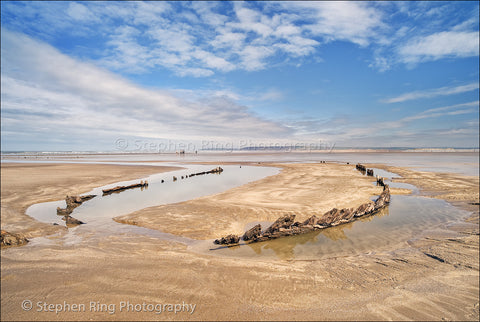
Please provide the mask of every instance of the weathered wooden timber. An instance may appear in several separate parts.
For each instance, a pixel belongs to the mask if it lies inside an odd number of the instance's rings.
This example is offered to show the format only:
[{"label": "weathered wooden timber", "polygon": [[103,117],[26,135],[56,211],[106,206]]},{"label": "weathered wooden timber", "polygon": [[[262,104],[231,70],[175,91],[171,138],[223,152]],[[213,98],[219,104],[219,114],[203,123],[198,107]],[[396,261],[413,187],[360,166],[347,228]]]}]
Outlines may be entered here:
[{"label": "weathered wooden timber", "polygon": [[10,246],[20,246],[25,244],[29,242],[28,239],[21,235],[13,233],[8,232],[4,230],[1,230],[0,239],[0,243],[1,247]]},{"label": "weathered wooden timber", "polygon": [[356,169],[362,172],[366,172],[366,170],[367,170],[365,166],[359,163],[356,164]]},{"label": "weathered wooden timber", "polygon": [[197,173],[193,173],[187,176],[187,177],[191,177],[196,176],[208,174],[219,174],[223,172],[224,170],[220,166],[218,167],[208,171],[205,171]]},{"label": "weathered wooden timber", "polygon": [[287,214],[279,218],[270,226],[266,230],[262,232],[260,223],[246,231],[242,237],[231,234],[214,241],[215,244],[226,245],[238,244],[242,238],[246,242],[250,243],[264,241],[277,238],[307,233],[313,231],[351,222],[358,218],[371,215],[378,212],[387,206],[390,201],[390,193],[389,186],[385,184],[382,192],[375,201],[371,201],[361,205],[355,209],[353,208],[346,208],[340,209],[334,208],[323,214],[320,218],[314,215],[306,220],[302,223],[294,221],[296,214]]},{"label": "weathered wooden timber", "polygon": [[57,215],[66,216],[70,215],[76,207],[80,206],[82,203],[95,197],[97,196],[95,195],[75,196],[69,196],[67,195],[65,199],[67,207],[63,208],[57,207]]},{"label": "weathered wooden timber", "polygon": [[376,178],[377,180],[377,184],[381,186],[385,186],[384,179],[384,178],[377,175]]},{"label": "weathered wooden timber", "polygon": [[142,182],[126,186],[117,186],[113,188],[105,189],[102,190],[104,196],[105,195],[109,195],[109,194],[121,192],[129,189],[140,188],[144,188],[148,187],[148,182],[146,181],[140,181]]}]

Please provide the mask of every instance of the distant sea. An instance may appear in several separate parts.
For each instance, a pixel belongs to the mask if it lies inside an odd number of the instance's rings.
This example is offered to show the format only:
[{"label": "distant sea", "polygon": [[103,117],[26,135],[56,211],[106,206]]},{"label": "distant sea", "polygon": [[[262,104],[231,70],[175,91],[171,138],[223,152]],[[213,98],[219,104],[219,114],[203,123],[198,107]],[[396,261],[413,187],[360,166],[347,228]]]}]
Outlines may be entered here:
[{"label": "distant sea", "polygon": [[478,148],[472,149],[431,148],[414,149],[410,148],[400,149],[340,149],[330,151],[277,151],[263,150],[247,151],[243,150],[221,151],[201,150],[196,153],[186,152],[185,154],[171,153],[150,153],[98,151],[1,151],[1,162],[127,162],[140,162],[144,161],[153,162],[173,162],[177,163],[188,162],[301,162],[320,162],[318,161],[361,163],[380,163],[394,166],[409,167],[417,170],[426,171],[459,173],[474,176],[479,176],[479,152]]}]

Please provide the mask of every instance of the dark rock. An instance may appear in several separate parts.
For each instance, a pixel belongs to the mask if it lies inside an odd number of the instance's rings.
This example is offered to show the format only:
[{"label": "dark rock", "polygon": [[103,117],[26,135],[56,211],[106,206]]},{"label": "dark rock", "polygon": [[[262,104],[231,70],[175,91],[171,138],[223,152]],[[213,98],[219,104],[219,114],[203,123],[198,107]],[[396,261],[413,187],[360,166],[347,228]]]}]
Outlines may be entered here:
[{"label": "dark rock", "polygon": [[245,232],[242,238],[245,241],[251,240],[255,239],[261,235],[261,226],[262,225],[258,224],[253,227]]},{"label": "dark rock", "polygon": [[28,243],[28,239],[18,234],[10,233],[6,231],[2,230],[1,231],[0,240],[0,244],[2,247],[5,246],[20,246],[25,244]]}]

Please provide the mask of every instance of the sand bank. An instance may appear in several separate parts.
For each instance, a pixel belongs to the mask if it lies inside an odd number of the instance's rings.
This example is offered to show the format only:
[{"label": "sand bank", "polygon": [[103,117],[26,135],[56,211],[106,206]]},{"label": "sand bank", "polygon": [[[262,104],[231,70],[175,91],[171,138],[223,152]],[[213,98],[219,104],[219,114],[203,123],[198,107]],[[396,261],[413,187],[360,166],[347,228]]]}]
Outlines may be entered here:
[{"label": "sand bank", "polygon": [[[352,256],[303,261],[240,260],[193,253],[181,244],[133,235],[110,236],[100,239],[90,239],[85,235],[80,243],[68,244],[54,238],[35,244],[2,250],[1,320],[216,320],[293,320],[325,320],[329,319],[352,320],[442,320],[479,320],[478,237],[470,226],[465,226],[461,233],[426,233],[387,251]],[[362,203],[380,192],[382,188],[371,186],[371,180],[347,166],[327,164],[286,164],[280,174],[215,195],[173,205],[154,207],[126,216],[150,227],[168,228],[175,233],[201,239],[243,230],[245,222],[265,220],[272,221],[285,212],[295,212],[302,217],[334,207],[348,207]],[[66,165],[63,175],[50,166],[39,170],[36,165],[26,165],[23,170],[42,174],[38,177],[27,176],[23,186],[14,184],[16,168],[2,165],[2,208],[5,197],[12,208],[29,196],[33,188],[38,189],[37,202],[63,198],[73,165]],[[196,303],[195,313],[147,312],[119,311],[120,303],[126,301],[135,304]],[[37,307],[29,311],[22,310],[21,304],[26,299],[36,302],[86,304],[85,312],[38,312]],[[89,306],[90,301],[116,305],[115,313],[92,311]],[[66,183],[60,190],[49,178],[54,175]],[[79,181],[72,193],[87,192],[91,187],[83,187]],[[112,183],[111,170],[102,169],[108,183]],[[474,183],[477,178],[461,178]],[[42,193],[46,189],[59,194]],[[7,211],[4,220],[11,220]],[[117,178],[127,179],[119,172]],[[85,174],[91,165],[85,165]],[[430,183],[436,186],[436,178]]]},{"label": "sand bank", "polygon": [[[246,224],[257,221],[264,222],[272,222],[282,215],[287,214],[296,214],[296,220],[301,222],[315,214],[322,214],[333,208],[344,208],[357,207],[366,202],[372,197],[380,194],[383,188],[373,186],[371,178],[362,175],[350,165],[332,164],[284,164],[262,163],[263,166],[276,166],[282,168],[282,173],[217,194],[180,203],[150,207],[125,216],[115,217],[115,221],[166,231],[179,235],[197,239],[210,239],[229,234],[243,234]],[[406,193],[405,189],[392,189],[392,193]]]}]

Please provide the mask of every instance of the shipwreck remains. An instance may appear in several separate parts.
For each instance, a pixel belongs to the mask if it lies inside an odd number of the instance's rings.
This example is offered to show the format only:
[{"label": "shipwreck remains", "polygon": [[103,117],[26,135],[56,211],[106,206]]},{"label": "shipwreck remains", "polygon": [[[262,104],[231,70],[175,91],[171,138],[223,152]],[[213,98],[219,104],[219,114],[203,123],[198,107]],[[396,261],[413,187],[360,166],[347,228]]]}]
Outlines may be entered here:
[{"label": "shipwreck remains", "polygon": [[18,234],[11,233],[1,229],[0,242],[1,247],[8,246],[20,246],[25,244],[29,242],[27,238]]},{"label": "shipwreck remains", "polygon": [[219,174],[223,172],[224,170],[220,166],[216,168],[209,171],[207,171],[191,174],[185,177],[190,177],[202,175],[209,174]]},{"label": "shipwreck remains", "polygon": [[295,220],[296,214],[287,214],[279,218],[270,226],[266,230],[262,232],[260,223],[246,231],[242,237],[237,236],[232,234],[214,241],[215,244],[226,245],[238,244],[241,239],[246,242],[250,243],[264,241],[281,237],[289,236],[307,233],[313,231],[351,222],[360,217],[368,216],[377,213],[388,205],[390,201],[390,193],[389,186],[384,183],[382,192],[375,201],[371,201],[363,204],[356,208],[346,208],[340,209],[334,208],[319,217],[313,215],[302,223]]},{"label": "shipwreck remains", "polygon": [[69,196],[67,195],[65,199],[66,203],[66,208],[63,208],[57,207],[57,215],[63,216],[62,220],[64,220],[65,221],[67,226],[70,227],[79,225],[84,223],[70,216],[74,209],[79,206],[84,202],[93,198],[97,196],[95,195],[75,196]]},{"label": "shipwreck remains", "polygon": [[57,207],[57,215],[66,216],[70,215],[76,207],[80,206],[82,203],[95,197],[97,196],[95,195],[75,196],[69,196],[67,195],[65,199],[66,203],[66,208],[63,208]]},{"label": "shipwreck remains", "polygon": [[122,191],[130,189],[139,188],[139,187],[143,189],[148,187],[148,181],[140,181],[142,182],[126,186],[117,186],[113,188],[107,189],[102,189],[103,195],[109,195],[109,194],[122,192]]},{"label": "shipwreck remains", "polygon": [[356,169],[362,172],[363,173],[367,172],[365,171],[367,170],[365,166],[359,163],[356,164]]},{"label": "shipwreck remains", "polygon": [[377,185],[384,186],[385,186],[384,179],[384,178],[377,175],[376,177],[377,181]]},{"label": "shipwreck remains", "polygon": [[63,216],[65,217],[61,219],[66,222],[67,227],[71,227],[83,224],[85,223],[81,221],[68,215],[67,216]]}]

